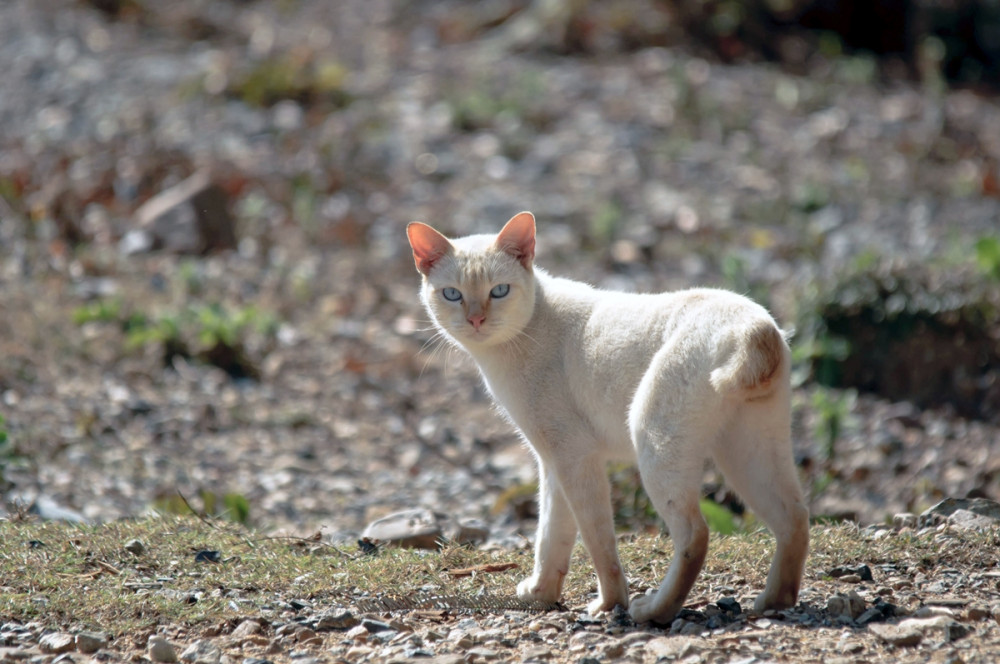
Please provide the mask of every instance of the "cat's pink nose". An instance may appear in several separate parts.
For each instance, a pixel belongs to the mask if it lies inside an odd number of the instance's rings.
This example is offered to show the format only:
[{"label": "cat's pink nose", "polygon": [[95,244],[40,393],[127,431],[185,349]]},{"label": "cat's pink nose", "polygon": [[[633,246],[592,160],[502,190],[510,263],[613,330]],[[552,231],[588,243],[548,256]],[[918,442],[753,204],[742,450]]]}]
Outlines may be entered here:
[{"label": "cat's pink nose", "polygon": [[483,314],[476,313],[478,314],[470,314],[467,318],[468,322],[478,331],[483,323],[484,323],[486,316]]}]

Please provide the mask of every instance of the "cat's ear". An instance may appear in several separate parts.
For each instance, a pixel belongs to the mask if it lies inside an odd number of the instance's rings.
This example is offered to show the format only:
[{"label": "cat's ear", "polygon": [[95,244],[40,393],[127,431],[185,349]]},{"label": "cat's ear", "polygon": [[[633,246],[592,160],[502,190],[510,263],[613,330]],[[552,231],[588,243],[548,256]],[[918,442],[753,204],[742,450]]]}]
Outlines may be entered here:
[{"label": "cat's ear", "polygon": [[448,239],[429,225],[419,222],[413,222],[407,225],[407,233],[412,250],[417,270],[426,276],[437,261],[452,250],[452,246]]},{"label": "cat's ear", "polygon": [[519,260],[524,267],[530,270],[535,251],[535,217],[529,212],[521,212],[510,219],[499,233],[496,244],[499,249]]}]

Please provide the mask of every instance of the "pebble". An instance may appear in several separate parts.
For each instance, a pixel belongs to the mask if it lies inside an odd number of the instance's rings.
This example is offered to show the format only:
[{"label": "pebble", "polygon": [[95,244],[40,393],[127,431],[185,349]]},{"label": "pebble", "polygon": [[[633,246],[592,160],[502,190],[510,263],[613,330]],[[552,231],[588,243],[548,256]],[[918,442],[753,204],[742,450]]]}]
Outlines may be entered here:
[{"label": "pebble", "polygon": [[83,654],[92,654],[105,647],[108,641],[107,635],[102,633],[90,632],[79,632],[74,638],[76,650]]},{"label": "pebble", "polygon": [[360,624],[359,619],[354,616],[350,611],[344,610],[334,613],[325,613],[319,617],[315,625],[316,631],[339,630],[348,630]]},{"label": "pebble", "polygon": [[243,638],[260,633],[262,626],[259,622],[252,620],[245,620],[238,625],[232,632],[232,636],[238,638]]},{"label": "pebble", "polygon": [[138,539],[131,539],[124,544],[123,548],[127,551],[137,556],[144,554],[146,550],[144,543]]},{"label": "pebble", "polygon": [[60,654],[68,652],[74,649],[75,645],[74,638],[71,634],[59,632],[44,635],[39,641],[38,646],[45,654]]},{"label": "pebble", "polygon": [[149,637],[147,645],[147,654],[152,661],[167,664],[173,663],[178,661],[176,651],[174,645],[165,638],[159,635],[154,635]]},{"label": "pebble", "polygon": [[846,617],[852,620],[862,615],[865,610],[865,601],[853,590],[846,594],[839,593],[829,598],[827,605],[827,611],[833,616]]},{"label": "pebble", "polygon": [[349,660],[356,661],[361,658],[369,656],[375,652],[375,648],[365,645],[356,645],[347,650],[346,657]]},{"label": "pebble", "polygon": [[467,661],[473,662],[480,661],[492,661],[500,658],[501,654],[497,651],[489,648],[481,647],[467,650]]},{"label": "pebble", "polygon": [[664,659],[682,659],[699,652],[701,648],[700,640],[690,637],[657,637],[652,639],[645,645],[644,652],[651,661],[658,661]]},{"label": "pebble", "polygon": [[911,626],[880,624],[874,624],[869,626],[869,630],[879,639],[889,645],[896,647],[909,647],[918,645],[922,641],[923,635],[921,630]]},{"label": "pebble", "polygon": [[220,664],[222,655],[220,648],[209,640],[199,639],[186,648],[180,655],[180,660],[194,664]]}]

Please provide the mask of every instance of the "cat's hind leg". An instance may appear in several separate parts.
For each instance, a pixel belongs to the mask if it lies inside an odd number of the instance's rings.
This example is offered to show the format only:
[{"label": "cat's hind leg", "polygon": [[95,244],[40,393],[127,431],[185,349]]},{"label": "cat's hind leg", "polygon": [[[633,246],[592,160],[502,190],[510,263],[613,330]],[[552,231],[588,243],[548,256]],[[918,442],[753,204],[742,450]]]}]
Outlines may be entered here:
[{"label": "cat's hind leg", "polygon": [[809,532],[808,512],[797,477],[790,440],[790,419],[787,387],[764,399],[745,402],[724,433],[715,455],[715,461],[730,486],[739,494],[754,513],[764,521],[775,536],[776,548],[764,590],[755,600],[755,610],[781,609],[793,606],[797,600],[808,550]]},{"label": "cat's hind leg", "polygon": [[[667,525],[674,547],[674,555],[667,573],[657,589],[633,598],[630,607],[630,616],[637,622],[652,622],[668,625],[681,609],[700,572],[707,552],[709,536],[707,525],[700,511],[699,500],[703,458],[694,464],[686,463],[678,464],[677,459],[640,447],[638,462],[645,489],[655,507]],[[675,439],[666,441],[665,448],[675,447],[680,442]]]},{"label": "cat's hind leg", "polygon": [[684,356],[667,345],[657,354],[640,383],[631,406],[629,423],[643,485],[654,506],[667,525],[674,547],[674,557],[658,589],[632,599],[630,614],[635,621],[668,624],[681,609],[701,570],[708,548],[709,532],[699,505],[700,490],[705,464],[723,426],[724,400],[713,391],[707,380],[699,382],[691,377],[691,368],[685,364]]},{"label": "cat's hind leg", "polygon": [[560,599],[564,579],[568,569],[577,534],[577,528],[575,520],[560,486],[551,469],[539,461],[539,520],[536,535],[534,569],[533,574],[517,585],[518,598],[553,603]]}]

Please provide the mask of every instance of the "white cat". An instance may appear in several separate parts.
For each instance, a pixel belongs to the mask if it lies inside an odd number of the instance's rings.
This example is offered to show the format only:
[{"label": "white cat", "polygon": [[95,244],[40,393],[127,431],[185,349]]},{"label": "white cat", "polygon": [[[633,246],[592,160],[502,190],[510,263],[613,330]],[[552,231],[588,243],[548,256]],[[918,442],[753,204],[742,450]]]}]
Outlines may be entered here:
[{"label": "white cat", "polygon": [[554,277],[534,266],[535,218],[525,211],[511,218],[498,235],[478,235],[450,240],[426,224],[410,223],[407,232],[418,271],[423,275],[422,301],[439,329],[474,358],[491,393],[533,448],[539,465],[540,509],[533,574],[517,586],[520,598],[558,601],[578,530],[593,561],[598,579],[598,598],[587,608],[591,613],[629,606],[627,582],[617,555],[607,468],[608,461],[627,460],[637,463],[647,493],[667,525],[675,547],[673,562],[658,589],[632,599],[630,614],[637,622],[669,623],[680,610],[705,560],[709,533],[698,504],[705,460],[712,458],[729,483],[776,535],[777,547],[765,588],[755,601],[756,610],[787,608],[796,602],[808,547],[808,514],[796,475],[790,440],[789,350],[779,329],[765,309],[742,296],[724,290],[698,289],[662,294],[631,294],[598,290],[579,282]]}]

